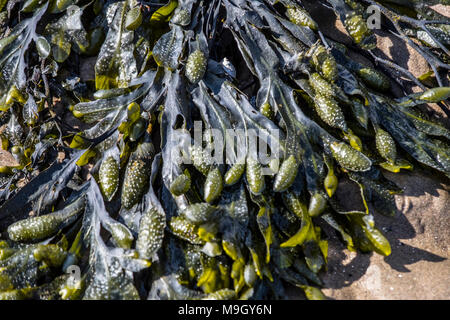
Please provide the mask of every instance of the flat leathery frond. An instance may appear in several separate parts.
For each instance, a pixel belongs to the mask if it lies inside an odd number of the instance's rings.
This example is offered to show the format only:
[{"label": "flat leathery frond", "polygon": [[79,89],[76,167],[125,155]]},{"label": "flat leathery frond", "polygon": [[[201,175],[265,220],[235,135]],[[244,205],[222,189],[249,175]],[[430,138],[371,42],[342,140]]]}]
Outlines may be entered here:
[{"label": "flat leathery frond", "polygon": [[[72,109],[73,116],[80,118],[88,123],[93,123],[102,120],[103,122],[107,120],[115,124],[121,121],[126,107],[131,103],[147,94],[152,84],[152,79],[155,75],[153,71],[148,71],[140,77],[133,79],[133,83],[140,86],[131,92],[110,97],[103,97],[103,98],[85,102],[80,102],[74,105]],[[93,132],[92,128],[90,128]]]},{"label": "flat leathery frond", "polygon": [[96,80],[96,89],[108,89],[114,87],[126,87],[131,80],[137,76],[137,72],[136,63],[133,54],[133,42],[134,31],[126,29],[126,14],[129,8],[131,2],[127,1],[122,1],[115,3],[109,4],[106,10],[106,18],[108,25],[108,33],[102,46],[95,66]]},{"label": "flat leathery frond", "polygon": [[45,12],[47,5],[47,4],[37,10],[33,16],[16,25],[9,35],[1,40],[0,47],[1,56],[0,61],[1,70],[0,77],[0,94],[2,97],[0,100],[0,111],[7,111],[15,100],[24,104],[23,98],[18,90],[23,88],[27,80],[24,72],[26,67],[25,56],[25,52],[28,48],[31,42],[37,38],[36,27],[39,21]]},{"label": "flat leathery frond", "polygon": [[153,55],[158,65],[166,67],[172,70],[177,69],[179,57],[181,53],[183,41],[183,33],[179,27],[174,29],[168,33],[164,34],[157,42],[154,47],[153,51]]},{"label": "flat leathery frond", "polygon": [[94,181],[92,181],[87,194],[87,213],[88,219],[85,219],[82,228],[84,232],[83,239],[90,248],[90,269],[86,278],[86,288],[83,297],[84,300],[108,300],[113,299],[134,300],[139,298],[138,292],[134,286],[132,279],[132,273],[145,268],[150,264],[146,260],[134,259],[126,254],[125,249],[107,247],[100,235],[100,226],[107,223],[111,219],[103,204],[103,198],[98,187]]},{"label": "flat leathery frond", "polygon": [[[186,121],[188,112],[186,95],[182,91],[185,85],[183,78],[177,73],[173,73],[172,75],[168,75],[167,81],[168,89],[165,105],[164,112],[162,116],[161,129],[165,131],[162,147],[162,156],[163,160],[162,175],[165,186],[170,187],[171,182],[182,172],[179,165],[180,159],[176,157],[181,155],[173,152],[175,148],[180,148],[185,141],[189,138],[184,129],[187,125]],[[180,116],[183,122],[181,128],[174,128],[177,120]]]},{"label": "flat leathery frond", "polygon": [[83,48],[88,46],[87,34],[83,27],[80,19],[83,12],[83,9],[77,6],[72,5],[65,15],[55,22],[46,26],[45,34],[50,41],[53,58],[58,62],[64,62],[69,56],[73,45]]}]

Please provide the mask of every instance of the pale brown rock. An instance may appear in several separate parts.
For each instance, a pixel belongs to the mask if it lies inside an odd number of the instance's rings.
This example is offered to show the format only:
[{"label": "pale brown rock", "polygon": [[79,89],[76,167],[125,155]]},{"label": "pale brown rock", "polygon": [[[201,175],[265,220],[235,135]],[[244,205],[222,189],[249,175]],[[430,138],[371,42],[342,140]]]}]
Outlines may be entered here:
[{"label": "pale brown rock", "polygon": [[19,165],[12,155],[7,151],[0,149],[0,166],[8,166],[10,167]]},{"label": "pale brown rock", "polygon": [[430,66],[422,55],[421,55],[409,45],[407,44],[401,39],[381,30],[376,32],[377,40],[377,48],[383,52],[386,57],[393,61],[400,66],[408,70],[417,78],[431,70]]},{"label": "pale brown rock", "polygon": [[450,6],[441,4],[436,5],[430,7],[432,8],[432,9],[441,14],[445,16],[450,18]]}]

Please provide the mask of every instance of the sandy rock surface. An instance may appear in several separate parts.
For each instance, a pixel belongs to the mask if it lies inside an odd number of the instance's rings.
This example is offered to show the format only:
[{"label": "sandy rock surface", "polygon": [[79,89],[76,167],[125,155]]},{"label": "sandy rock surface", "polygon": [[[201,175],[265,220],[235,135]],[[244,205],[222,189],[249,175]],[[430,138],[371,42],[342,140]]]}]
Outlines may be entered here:
[{"label": "sandy rock surface", "polygon": [[17,161],[14,158],[11,153],[2,149],[0,149],[0,166],[14,166],[18,165]]},{"label": "sandy rock surface", "polygon": [[[440,182],[438,177],[430,177],[423,172],[397,174],[385,173],[385,176],[404,189],[404,194],[396,196],[396,203],[398,211],[396,217],[388,218],[375,213],[376,225],[390,241],[393,253],[387,258],[374,253],[368,254],[350,252],[345,247],[336,237],[329,240],[329,270],[323,277],[325,289],[324,293],[329,297],[335,299],[450,299],[450,254],[448,245],[450,238],[450,189],[449,184]],[[342,186],[344,192],[352,189],[348,187]]]}]

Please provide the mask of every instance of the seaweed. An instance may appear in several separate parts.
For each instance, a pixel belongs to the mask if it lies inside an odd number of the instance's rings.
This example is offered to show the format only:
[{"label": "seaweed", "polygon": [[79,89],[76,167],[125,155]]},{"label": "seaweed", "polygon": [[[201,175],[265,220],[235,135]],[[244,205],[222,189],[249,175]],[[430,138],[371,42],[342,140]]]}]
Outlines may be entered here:
[{"label": "seaweed", "polygon": [[[450,178],[450,130],[424,116],[420,109],[426,103],[437,103],[448,113],[449,19],[427,10],[430,5],[420,1],[325,0],[318,2],[334,11],[352,39],[352,45],[335,42],[321,33],[321,24],[310,15],[306,1],[239,0],[119,1],[9,1],[0,1],[0,123],[6,127],[1,133],[1,147],[11,153],[16,164],[0,167],[0,299],[286,299],[286,284],[299,287],[308,299],[324,299],[320,274],[327,271],[328,245],[324,224],[337,232],[349,250],[373,251],[386,256],[391,254],[391,245],[375,224],[373,208],[387,216],[396,215],[395,195],[403,191],[381,174],[385,171],[413,170],[416,165]],[[383,29],[400,38],[425,58],[433,72],[418,78],[377,52],[375,32],[367,26],[367,7],[378,8],[383,18]],[[359,185],[362,208],[350,208],[335,196],[339,181],[348,179]],[[397,80],[399,72],[422,90],[413,94],[410,87],[399,81],[404,96],[395,96],[391,84]],[[374,68],[352,61],[345,52],[350,49],[364,55],[380,68]],[[80,66],[95,60],[90,78]],[[71,270],[79,270],[76,278],[66,273]]]}]

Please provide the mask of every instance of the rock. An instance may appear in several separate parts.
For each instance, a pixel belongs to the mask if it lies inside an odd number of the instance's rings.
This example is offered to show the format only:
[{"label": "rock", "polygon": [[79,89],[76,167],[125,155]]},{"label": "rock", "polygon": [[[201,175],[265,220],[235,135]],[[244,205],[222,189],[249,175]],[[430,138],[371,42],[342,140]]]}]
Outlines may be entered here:
[{"label": "rock", "polygon": [[12,155],[12,154],[7,151],[0,149],[0,166],[8,166],[10,167],[17,166],[19,165]]},{"label": "rock", "polygon": [[376,226],[381,230],[391,243],[392,251],[390,256],[384,257],[375,253],[367,254],[349,252],[337,237],[332,237],[329,242],[329,271],[323,275],[324,287],[324,293],[331,299],[448,299],[450,295],[450,289],[448,285],[450,278],[450,258],[448,245],[450,238],[450,221],[448,213],[450,212],[450,188],[447,181],[440,182],[438,177],[431,177],[428,173],[416,171],[397,174],[385,173],[386,177],[396,183],[399,187],[404,188],[404,195],[396,195],[396,204],[399,211],[396,217],[390,218],[375,214]]},{"label": "rock", "polygon": [[411,72],[416,78],[430,71],[431,69],[425,58],[404,41],[394,35],[388,33],[378,29],[376,33],[377,41],[377,47],[385,56],[384,58],[388,60],[395,61],[395,63]]},{"label": "rock", "polygon": [[450,18],[450,6],[448,5],[439,4],[437,5],[431,6],[431,10],[432,9],[437,12],[445,16]]},{"label": "rock", "polygon": [[314,20],[319,23],[319,28],[322,33],[327,37],[335,41],[340,42],[346,45],[352,45],[352,38],[348,34],[344,26],[341,21],[337,17],[333,10],[325,7],[321,4],[316,1],[305,1],[303,4]]}]

